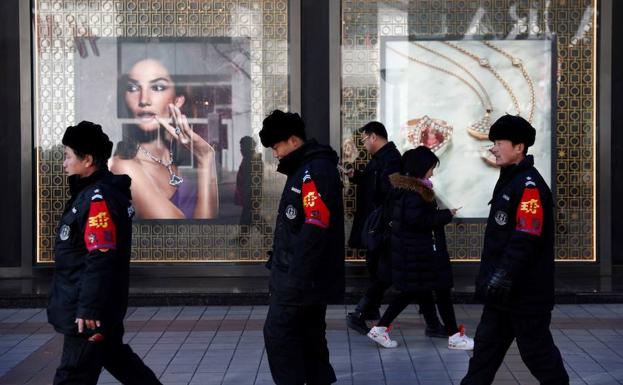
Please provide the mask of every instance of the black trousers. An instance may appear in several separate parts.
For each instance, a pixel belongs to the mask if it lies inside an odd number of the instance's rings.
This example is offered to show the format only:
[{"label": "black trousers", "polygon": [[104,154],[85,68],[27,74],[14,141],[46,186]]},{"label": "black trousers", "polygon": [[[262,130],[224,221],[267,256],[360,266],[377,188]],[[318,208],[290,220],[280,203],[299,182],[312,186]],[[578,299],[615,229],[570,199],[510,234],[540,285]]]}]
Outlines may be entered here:
[{"label": "black trousers", "polygon": [[120,383],[128,385],[162,385],[155,375],[132,350],[129,345],[123,343],[123,330],[112,333],[106,334],[103,341],[95,343],[89,342],[85,336],[65,335],[64,340],[61,361],[54,378],[54,385],[96,385],[102,369],[106,368]]},{"label": "black trousers", "polygon": [[436,327],[440,325],[437,315],[437,309],[450,336],[458,331],[458,327],[451,297],[451,293],[450,289],[434,290],[435,298],[432,291],[401,291],[389,305],[379,321],[378,326],[389,326],[408,305],[415,301],[419,304],[421,312],[428,327]]},{"label": "black trousers", "polygon": [[469,363],[468,373],[462,380],[461,385],[483,385],[492,383],[510,345],[516,339],[521,358],[531,372],[537,379],[541,385],[569,385],[569,378],[564,366],[559,350],[555,345],[550,331],[551,313],[535,315],[519,315],[485,306],[481,319],[476,331],[473,355]]},{"label": "black trousers", "polygon": [[265,344],[269,365],[273,379],[277,385],[327,385],[336,381],[335,372],[329,361],[329,353],[325,335],[326,325],[325,321],[326,305],[314,305],[292,306],[279,304],[271,298],[264,330]]}]

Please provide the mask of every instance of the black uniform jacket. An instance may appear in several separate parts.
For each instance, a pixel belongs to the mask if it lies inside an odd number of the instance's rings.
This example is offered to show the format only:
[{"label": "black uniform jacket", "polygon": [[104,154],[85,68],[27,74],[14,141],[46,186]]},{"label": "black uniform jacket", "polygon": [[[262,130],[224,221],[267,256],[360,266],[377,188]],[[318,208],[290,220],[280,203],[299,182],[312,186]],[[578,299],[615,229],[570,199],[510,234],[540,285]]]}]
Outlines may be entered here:
[{"label": "black uniform jacket", "polygon": [[[386,272],[391,270],[391,281],[400,291],[410,291],[429,290],[449,288],[453,286],[453,282],[444,226],[452,221],[453,216],[450,211],[446,209],[442,210],[438,209],[433,190],[429,188],[416,178],[395,173],[389,177],[394,188],[391,193],[391,235],[389,245],[389,257],[382,257],[379,269],[383,279],[387,281]],[[389,263],[391,267],[385,265]]]},{"label": "black uniform jacket", "polygon": [[48,320],[58,332],[65,334],[77,334],[75,318],[101,320],[101,331],[114,330],[121,327],[127,308],[129,269],[132,230],[131,223],[134,210],[131,205],[130,178],[126,175],[114,175],[104,168],[85,178],[71,176],[69,180],[71,197],[67,203],[61,218],[55,243],[55,270],[47,308]]},{"label": "black uniform jacket", "polygon": [[309,140],[299,148],[280,160],[277,171],[286,175],[287,179],[280,201],[276,223],[272,255],[267,265],[271,269],[270,284],[270,293],[279,304],[293,305],[324,304],[342,301],[344,291],[344,220],[342,194],[342,184],[337,167],[338,157],[331,147],[318,144],[315,140]]},{"label": "black uniform jacket", "polygon": [[400,171],[401,165],[401,157],[400,153],[393,142],[388,142],[372,156],[363,171],[356,171],[351,181],[357,185],[356,209],[348,245],[352,248],[362,248],[361,235],[364,223],[366,219],[374,209],[382,205],[391,188],[389,180],[389,175]]},{"label": "black uniform jacket", "polygon": [[552,310],[554,302],[554,226],[552,193],[540,174],[534,167],[533,157],[529,154],[521,163],[502,169],[490,203],[491,207],[486,228],[480,269],[476,282],[476,297],[485,301],[486,284],[497,267],[503,269],[508,273],[512,283],[510,301],[507,305],[489,304],[501,309],[523,314],[548,312]]}]

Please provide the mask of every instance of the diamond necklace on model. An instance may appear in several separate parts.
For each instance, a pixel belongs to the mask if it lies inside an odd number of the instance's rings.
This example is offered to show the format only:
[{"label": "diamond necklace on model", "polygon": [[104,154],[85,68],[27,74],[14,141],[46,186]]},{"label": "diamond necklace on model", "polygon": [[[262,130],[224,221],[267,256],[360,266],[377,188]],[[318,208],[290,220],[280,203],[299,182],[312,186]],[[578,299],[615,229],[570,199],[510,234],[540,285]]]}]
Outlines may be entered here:
[{"label": "diamond necklace on model", "polygon": [[175,174],[172,167],[173,167],[174,161],[173,153],[171,149],[169,149],[170,160],[167,164],[160,158],[154,156],[151,152],[144,148],[140,144],[136,147],[148,158],[153,161],[161,165],[167,169],[170,175],[169,185],[177,187],[183,182],[183,178]]}]

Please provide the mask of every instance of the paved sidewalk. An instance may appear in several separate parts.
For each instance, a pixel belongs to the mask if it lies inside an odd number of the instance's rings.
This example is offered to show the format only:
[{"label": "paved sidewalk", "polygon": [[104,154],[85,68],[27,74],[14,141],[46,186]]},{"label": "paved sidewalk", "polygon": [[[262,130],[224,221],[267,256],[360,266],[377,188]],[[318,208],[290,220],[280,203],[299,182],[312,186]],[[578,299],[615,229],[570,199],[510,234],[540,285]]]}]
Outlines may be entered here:
[{"label": "paved sidewalk", "polygon": [[[180,385],[257,385],[272,384],[263,346],[262,328],[267,306],[234,306],[230,307],[158,307],[129,309],[126,337],[132,347],[160,377],[163,384]],[[345,313],[354,306],[330,306],[327,315],[327,333],[331,357],[340,385],[408,385],[458,384],[466,370],[470,353],[447,350],[445,340],[423,337],[424,322],[412,305],[399,317],[391,334],[400,344],[397,349],[380,349],[365,337],[347,330],[344,321]],[[623,384],[623,304],[609,305],[559,305],[554,312],[552,327],[555,340],[561,351],[573,384]],[[0,309],[0,385],[50,384],[59,359],[62,340],[46,322],[45,309]],[[537,384],[521,360],[514,344],[496,378],[495,385]],[[468,334],[473,335],[482,308],[477,305],[456,305],[457,318],[466,324]],[[104,372],[100,378],[99,384],[118,384],[109,374]]]}]

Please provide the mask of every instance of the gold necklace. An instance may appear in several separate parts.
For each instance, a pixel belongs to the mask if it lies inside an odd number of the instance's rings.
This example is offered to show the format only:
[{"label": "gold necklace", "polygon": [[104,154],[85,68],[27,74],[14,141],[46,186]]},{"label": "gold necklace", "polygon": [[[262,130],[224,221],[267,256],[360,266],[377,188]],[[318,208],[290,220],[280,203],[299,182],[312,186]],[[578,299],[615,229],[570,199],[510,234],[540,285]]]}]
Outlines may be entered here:
[{"label": "gold necklace", "polygon": [[[412,119],[407,122],[407,126],[410,130],[406,138],[414,145],[425,145],[438,154],[445,151],[451,139],[453,128],[445,121],[438,119],[433,119],[425,115],[425,116],[419,119]],[[469,81],[457,74],[445,68],[421,60],[388,46],[388,49],[408,60],[441,72],[456,78],[474,92],[482,104],[484,111],[483,117],[468,126],[467,130],[473,136],[482,139],[482,133],[487,133],[487,138],[490,122],[490,115],[492,111],[489,97],[483,86],[476,80],[475,81],[478,86],[483,91],[482,95]],[[467,73],[475,80],[475,76],[470,71],[446,56],[415,42],[411,42],[417,46],[446,59],[457,65]]]},{"label": "gold necklace", "polygon": [[533,119],[535,106],[535,93],[534,86],[533,82],[528,73],[521,59],[513,56],[508,52],[493,44],[488,41],[483,41],[484,45],[496,51],[509,59],[513,67],[517,68],[521,72],[523,77],[528,85],[530,92],[530,107],[528,120],[531,124]]},{"label": "gold necklace", "polygon": [[[518,100],[507,81],[501,77],[501,76],[497,71],[490,63],[488,59],[479,56],[453,43],[447,41],[443,41],[444,44],[455,49],[476,61],[482,67],[490,71],[503,86],[506,90],[511,98],[516,111],[519,116],[521,112]],[[487,136],[488,138],[488,131]]]},{"label": "gold necklace", "polygon": [[482,95],[470,84],[469,84],[463,79],[455,75],[472,89],[478,96],[483,106],[485,112],[482,118],[466,127],[469,134],[477,139],[482,140],[488,139],[488,133],[491,121],[491,115],[493,111],[493,107],[488,93],[480,81],[464,66],[455,60],[420,43],[413,41],[413,44],[421,48],[452,63],[466,73],[471,78],[481,91]]}]

